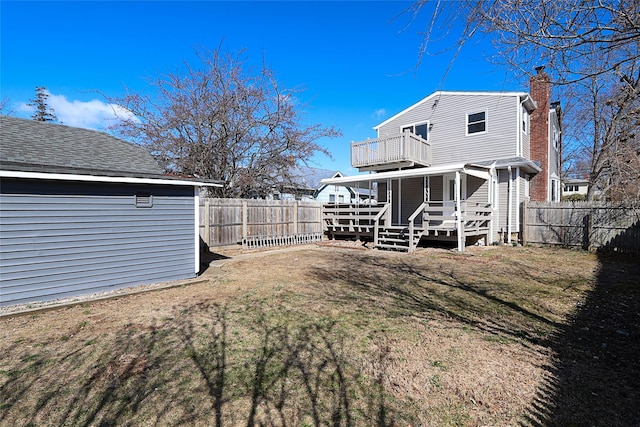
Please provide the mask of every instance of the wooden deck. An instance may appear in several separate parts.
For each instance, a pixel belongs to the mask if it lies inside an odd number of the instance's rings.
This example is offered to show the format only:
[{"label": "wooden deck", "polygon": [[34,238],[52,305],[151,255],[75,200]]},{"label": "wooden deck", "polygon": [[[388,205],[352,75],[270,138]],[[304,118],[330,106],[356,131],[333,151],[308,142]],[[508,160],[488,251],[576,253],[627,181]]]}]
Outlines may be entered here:
[{"label": "wooden deck", "polygon": [[357,239],[373,241],[376,248],[401,250],[410,252],[414,251],[421,239],[440,240],[450,240],[458,237],[458,216],[463,230],[463,237],[488,235],[492,210],[491,204],[482,205],[474,203],[461,202],[461,215],[457,215],[454,202],[425,202],[408,218],[406,223],[392,223],[391,216],[391,205],[382,203],[374,205],[356,204],[327,204],[323,206],[323,220],[325,228],[330,238],[343,237],[353,237]]},{"label": "wooden deck", "polygon": [[352,166],[364,170],[375,170],[380,168],[389,169],[390,165],[415,166],[413,165],[430,166],[432,158],[431,150],[431,146],[429,142],[407,130],[403,133],[382,138],[370,139],[364,141],[352,142],[351,147],[351,158]]}]

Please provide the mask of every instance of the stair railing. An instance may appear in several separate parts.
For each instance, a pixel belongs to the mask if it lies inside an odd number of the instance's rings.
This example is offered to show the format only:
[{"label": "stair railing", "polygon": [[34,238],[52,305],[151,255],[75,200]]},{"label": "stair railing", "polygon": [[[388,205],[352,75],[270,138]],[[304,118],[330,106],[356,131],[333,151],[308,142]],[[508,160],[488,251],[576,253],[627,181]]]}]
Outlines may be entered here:
[{"label": "stair railing", "polygon": [[415,220],[419,214],[424,213],[425,208],[428,204],[427,202],[423,202],[414,212],[408,219],[409,225],[409,253],[414,252],[416,245],[414,244],[414,240]]},{"label": "stair railing", "polygon": [[380,220],[384,215],[385,219],[384,218],[385,223],[387,223],[389,219],[387,212],[390,211],[389,209],[391,205],[390,203],[386,203],[384,207],[377,214],[374,219],[374,246],[378,246],[379,240],[379,224]]}]

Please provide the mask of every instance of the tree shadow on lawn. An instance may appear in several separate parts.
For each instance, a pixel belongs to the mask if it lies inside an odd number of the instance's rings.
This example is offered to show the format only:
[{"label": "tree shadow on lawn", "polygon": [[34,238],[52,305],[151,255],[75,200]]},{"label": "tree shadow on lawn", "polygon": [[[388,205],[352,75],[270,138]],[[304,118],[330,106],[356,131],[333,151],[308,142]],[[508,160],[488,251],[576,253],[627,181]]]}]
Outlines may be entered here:
[{"label": "tree shadow on lawn", "polygon": [[570,322],[559,330],[552,340],[551,347],[556,355],[552,365],[548,366],[549,378],[541,387],[524,424],[538,426],[640,426],[640,257],[599,255],[600,267],[597,277],[597,283],[584,302],[571,317]]},{"label": "tree shadow on lawn", "polygon": [[[430,318],[440,316],[466,324],[486,333],[513,339],[526,346],[543,346],[556,354],[534,401],[524,416],[523,425],[546,426],[640,426],[640,259],[599,255],[600,267],[595,285],[583,304],[564,322],[556,320],[559,315],[544,308],[511,299],[508,295],[503,298],[496,296],[505,283],[483,283],[480,274],[463,278],[457,266],[474,260],[453,254],[454,264],[443,264],[442,257],[424,261],[403,261],[407,258],[351,254],[347,259],[336,257],[329,268],[315,268],[313,274],[330,298],[359,305],[369,310],[385,311],[389,316],[416,316]],[[535,272],[520,260],[510,260],[507,265],[493,265],[523,277],[523,281],[569,291],[578,279],[571,277],[561,278],[561,270],[550,272],[543,268]]]},{"label": "tree shadow on lawn", "polygon": [[[559,326],[552,315],[541,308],[531,309],[514,301],[499,297],[496,291],[503,284],[490,281],[471,283],[458,272],[456,266],[471,261],[463,255],[453,255],[453,261],[443,263],[441,258],[426,258],[421,260],[416,257],[409,257],[405,254],[397,257],[378,256],[369,254],[350,254],[348,259],[338,256],[331,264],[331,268],[318,267],[313,269],[312,276],[334,302],[365,307],[383,312],[389,316],[444,317],[476,328],[485,332],[521,342],[525,345],[545,345],[550,332]],[[527,277],[538,282],[544,282],[544,277],[534,277],[527,273]]]},{"label": "tree shadow on lawn", "polygon": [[[346,358],[343,339],[334,322],[309,319],[288,323],[264,304],[254,304],[245,310],[212,304],[199,304],[191,307],[177,308],[172,318],[165,318],[148,325],[130,324],[110,337],[102,337],[80,329],[70,336],[59,337],[63,341],[78,340],[66,353],[56,352],[56,342],[34,343],[25,347],[39,349],[32,352],[24,350],[26,343],[15,343],[7,348],[7,355],[18,356],[22,362],[6,373],[8,380],[0,383],[0,425],[115,425],[124,424],[187,425],[196,423],[214,425],[325,425],[346,426],[372,424],[384,426],[393,424],[393,410],[386,404],[381,372],[379,378],[367,377]],[[384,356],[371,355],[379,368]]]}]

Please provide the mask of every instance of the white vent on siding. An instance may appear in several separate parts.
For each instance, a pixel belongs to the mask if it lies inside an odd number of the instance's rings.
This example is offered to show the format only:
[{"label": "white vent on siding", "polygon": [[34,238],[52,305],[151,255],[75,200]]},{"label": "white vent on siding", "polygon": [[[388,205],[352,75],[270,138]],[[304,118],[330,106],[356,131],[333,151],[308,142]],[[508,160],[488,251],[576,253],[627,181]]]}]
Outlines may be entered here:
[{"label": "white vent on siding", "polygon": [[138,208],[145,208],[152,207],[153,205],[153,199],[151,194],[149,193],[137,193],[135,196],[135,206]]}]

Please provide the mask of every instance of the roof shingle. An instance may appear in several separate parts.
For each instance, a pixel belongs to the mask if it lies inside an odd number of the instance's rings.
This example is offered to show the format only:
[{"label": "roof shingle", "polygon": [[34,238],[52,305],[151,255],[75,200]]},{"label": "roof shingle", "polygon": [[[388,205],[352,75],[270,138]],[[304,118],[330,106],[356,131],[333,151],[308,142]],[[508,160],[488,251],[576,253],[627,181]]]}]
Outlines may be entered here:
[{"label": "roof shingle", "polygon": [[0,169],[35,172],[66,173],[109,176],[160,176],[164,173],[153,157],[145,148],[114,137],[103,132],[0,115]]}]

